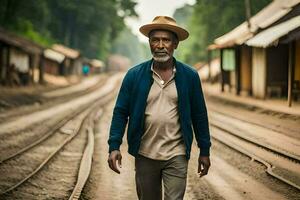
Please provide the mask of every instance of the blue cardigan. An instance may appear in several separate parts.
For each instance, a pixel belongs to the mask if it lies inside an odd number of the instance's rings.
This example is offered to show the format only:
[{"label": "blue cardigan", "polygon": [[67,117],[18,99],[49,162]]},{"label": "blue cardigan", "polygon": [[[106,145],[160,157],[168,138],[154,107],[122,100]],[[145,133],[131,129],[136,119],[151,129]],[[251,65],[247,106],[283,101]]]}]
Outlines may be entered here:
[{"label": "blue cardigan", "polygon": [[[145,111],[147,98],[153,81],[151,68],[152,60],[149,60],[130,69],[125,76],[122,83],[117,99],[113,114],[110,130],[110,134],[108,142],[109,146],[109,152],[115,150],[119,150],[125,130],[128,121],[127,137],[128,143],[128,152],[135,157],[138,153],[142,136],[144,131],[144,113]],[[186,65],[174,59],[176,69],[175,80],[178,96],[178,107],[181,131],[186,148],[186,156],[189,160],[193,136],[193,129],[197,143],[197,144],[200,149],[200,155],[205,156],[209,156],[209,150],[211,145],[208,122],[207,111],[199,77],[197,71]]]}]

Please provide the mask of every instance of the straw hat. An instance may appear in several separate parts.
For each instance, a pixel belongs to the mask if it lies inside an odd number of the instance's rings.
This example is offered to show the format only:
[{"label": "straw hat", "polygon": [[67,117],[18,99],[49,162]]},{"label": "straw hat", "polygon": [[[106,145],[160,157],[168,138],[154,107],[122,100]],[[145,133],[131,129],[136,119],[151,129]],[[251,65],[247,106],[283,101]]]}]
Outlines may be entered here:
[{"label": "straw hat", "polygon": [[175,33],[180,41],[187,39],[189,35],[188,31],[183,28],[179,27],[174,19],[170,17],[166,16],[157,16],[153,19],[152,23],[141,26],[139,30],[141,33],[147,37],[149,37],[149,33],[153,30],[167,30]]}]

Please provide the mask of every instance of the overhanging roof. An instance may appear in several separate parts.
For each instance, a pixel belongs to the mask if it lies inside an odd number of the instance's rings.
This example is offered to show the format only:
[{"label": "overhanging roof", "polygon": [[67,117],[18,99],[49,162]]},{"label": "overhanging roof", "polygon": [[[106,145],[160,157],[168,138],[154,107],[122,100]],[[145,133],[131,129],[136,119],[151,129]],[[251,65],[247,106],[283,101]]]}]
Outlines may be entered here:
[{"label": "overhanging roof", "polygon": [[252,34],[248,28],[247,22],[245,22],[243,23],[228,33],[216,39],[215,42],[217,48],[223,48],[233,46],[236,44],[241,44],[248,39],[252,37],[253,33]]},{"label": "overhanging roof", "polygon": [[12,46],[13,46],[17,47],[30,54],[42,54],[43,50],[43,47],[29,40],[19,36],[13,33],[9,32],[4,29],[0,27],[0,41],[2,41]]},{"label": "overhanging roof", "polygon": [[93,67],[98,68],[104,67],[104,63],[100,60],[94,59],[92,59],[90,63]]},{"label": "overhanging roof", "polygon": [[300,0],[275,0],[264,8],[250,19],[250,23],[251,25],[249,30],[248,25],[246,21],[231,31],[215,40],[216,48],[223,48],[242,44],[253,36],[255,32],[256,32],[260,29],[266,28],[284,16],[291,11],[294,6],[300,3]]},{"label": "overhanging roof", "polygon": [[46,49],[44,52],[44,56],[48,59],[55,61],[59,63],[62,63],[65,58],[66,57],[62,54],[58,52],[51,49]]},{"label": "overhanging roof", "polygon": [[257,47],[261,47],[265,48],[272,45],[272,44],[277,43],[278,39],[299,27],[300,27],[300,16],[298,16],[277,25],[263,31],[259,33],[254,37],[246,42],[247,45]]},{"label": "overhanging roof", "polygon": [[72,49],[68,47],[64,46],[60,44],[54,44],[52,47],[52,49],[60,53],[61,53],[67,57],[72,59],[76,59],[78,56],[79,58],[80,52],[74,49]]}]

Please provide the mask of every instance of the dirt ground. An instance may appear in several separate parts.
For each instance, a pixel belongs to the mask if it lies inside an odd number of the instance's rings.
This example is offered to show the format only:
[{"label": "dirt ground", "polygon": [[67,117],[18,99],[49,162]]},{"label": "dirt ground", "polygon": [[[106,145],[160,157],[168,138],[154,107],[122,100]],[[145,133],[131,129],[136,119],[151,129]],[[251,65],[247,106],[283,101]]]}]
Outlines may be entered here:
[{"label": "dirt ground", "polygon": [[41,84],[33,83],[26,86],[0,86],[0,112],[3,112],[7,110],[26,105],[37,104],[41,104],[45,99],[40,95],[42,92],[51,91],[57,89],[66,87],[80,82],[81,78],[72,76],[67,78],[57,76],[47,75],[45,78],[45,83]]}]

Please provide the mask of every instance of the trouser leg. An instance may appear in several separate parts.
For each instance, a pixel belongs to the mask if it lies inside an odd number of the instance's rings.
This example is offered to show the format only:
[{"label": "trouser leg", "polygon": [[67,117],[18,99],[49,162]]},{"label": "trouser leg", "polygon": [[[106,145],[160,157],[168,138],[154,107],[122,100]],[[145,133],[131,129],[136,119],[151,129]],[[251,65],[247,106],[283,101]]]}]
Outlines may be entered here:
[{"label": "trouser leg", "polygon": [[137,193],[139,200],[161,200],[162,198],[162,187],[161,183],[162,183],[161,173],[160,162],[140,156],[139,156],[135,159],[136,179],[136,185]]},{"label": "trouser leg", "polygon": [[183,200],[184,195],[186,187],[187,171],[188,165],[188,161],[186,160],[186,156],[175,156],[175,157],[166,162],[163,170],[162,171],[162,176],[164,187],[164,200]]}]

